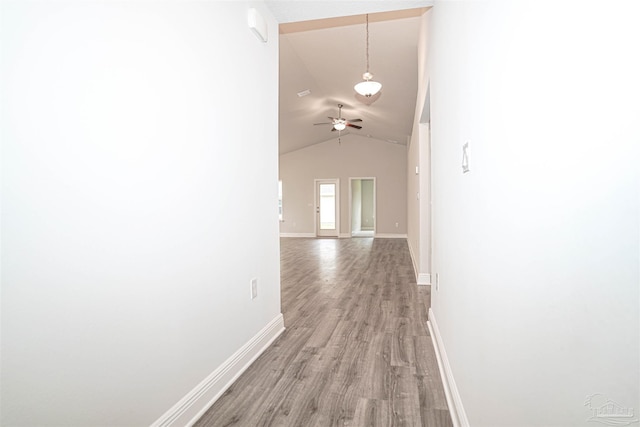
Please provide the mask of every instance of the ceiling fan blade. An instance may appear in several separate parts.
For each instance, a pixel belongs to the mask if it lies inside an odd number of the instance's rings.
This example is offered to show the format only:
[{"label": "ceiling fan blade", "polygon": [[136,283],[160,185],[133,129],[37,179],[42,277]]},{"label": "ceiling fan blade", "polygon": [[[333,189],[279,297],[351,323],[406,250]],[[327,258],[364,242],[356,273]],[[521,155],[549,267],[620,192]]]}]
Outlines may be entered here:
[{"label": "ceiling fan blade", "polygon": [[362,127],[363,126],[354,125],[350,123],[346,123],[346,126],[358,129],[361,129]]},{"label": "ceiling fan blade", "polygon": [[349,122],[362,122],[362,119],[350,119],[352,120],[346,119]]},{"label": "ceiling fan blade", "polygon": [[336,119],[332,117],[328,116],[329,119],[333,121],[337,120]]},{"label": "ceiling fan blade", "polygon": [[332,127],[331,131],[333,132],[338,131],[334,128],[336,127]]},{"label": "ceiling fan blade", "polygon": [[334,123],[327,122],[325,123],[314,123],[314,125],[321,125],[332,124]]}]

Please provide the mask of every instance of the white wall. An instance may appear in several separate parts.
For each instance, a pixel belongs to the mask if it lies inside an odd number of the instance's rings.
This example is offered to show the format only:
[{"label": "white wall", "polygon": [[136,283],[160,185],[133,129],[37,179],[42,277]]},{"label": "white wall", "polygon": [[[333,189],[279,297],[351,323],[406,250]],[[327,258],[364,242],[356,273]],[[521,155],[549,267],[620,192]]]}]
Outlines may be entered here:
[{"label": "white wall", "polygon": [[[277,197],[277,122],[278,72],[277,23],[265,12],[272,41],[260,44],[247,27],[248,2],[2,2],[2,373],[2,425],[150,425],[280,315]],[[250,301],[249,280],[259,277],[259,298]]]},{"label": "white wall", "polygon": [[414,264],[414,268],[418,275],[418,269],[417,265],[420,252],[419,240],[420,234],[420,224],[419,220],[420,208],[419,193],[420,189],[419,182],[419,176],[415,172],[416,167],[419,167],[419,149],[418,134],[416,131],[418,124],[414,123],[412,135],[407,150],[407,219],[408,223],[407,228],[407,242],[410,249]]},{"label": "white wall", "polygon": [[[432,293],[432,318],[436,323],[469,424],[475,426],[587,426],[592,412],[584,404],[588,395],[597,394],[640,412],[639,377],[639,212],[638,183],[640,70],[636,55],[640,38],[638,2],[479,2],[441,1],[433,7],[430,59],[435,260],[433,271],[439,274],[439,290]],[[470,140],[470,173],[461,173],[462,144]]]},{"label": "white wall", "polygon": [[421,25],[418,43],[418,60],[419,78],[415,117],[407,154],[407,195],[408,227],[407,239],[418,283],[425,285],[431,283],[431,208],[430,181],[431,177],[430,138],[429,82],[426,70],[428,54],[428,35],[431,10],[426,10],[421,19]]},{"label": "white wall", "polygon": [[284,218],[280,228],[281,233],[315,234],[314,225],[315,206],[314,197],[314,179],[340,178],[341,234],[347,236],[350,232],[351,220],[348,213],[349,177],[376,177],[377,205],[376,222],[377,234],[406,235],[406,147],[356,135],[343,136],[340,145],[336,139],[285,154],[280,156],[280,178],[283,182],[283,196]]}]

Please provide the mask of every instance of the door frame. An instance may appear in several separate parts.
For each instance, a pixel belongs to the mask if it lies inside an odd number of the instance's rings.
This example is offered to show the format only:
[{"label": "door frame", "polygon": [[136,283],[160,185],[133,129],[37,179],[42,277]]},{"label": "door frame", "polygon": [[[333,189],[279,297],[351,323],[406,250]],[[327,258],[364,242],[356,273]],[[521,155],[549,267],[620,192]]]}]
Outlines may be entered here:
[{"label": "door frame", "polygon": [[[327,178],[325,179],[314,179],[314,230],[316,237],[340,237],[340,182],[339,178]],[[335,235],[331,234],[326,235],[324,234],[320,235],[319,231],[319,199],[318,188],[320,183],[331,183],[335,184],[336,191],[335,200],[336,228]]]},{"label": "door frame", "polygon": [[355,180],[373,180],[373,226],[374,238],[377,232],[377,188],[376,177],[349,177],[349,184],[348,207],[349,229],[349,237],[353,237],[353,231],[351,226],[352,222],[352,182]]}]

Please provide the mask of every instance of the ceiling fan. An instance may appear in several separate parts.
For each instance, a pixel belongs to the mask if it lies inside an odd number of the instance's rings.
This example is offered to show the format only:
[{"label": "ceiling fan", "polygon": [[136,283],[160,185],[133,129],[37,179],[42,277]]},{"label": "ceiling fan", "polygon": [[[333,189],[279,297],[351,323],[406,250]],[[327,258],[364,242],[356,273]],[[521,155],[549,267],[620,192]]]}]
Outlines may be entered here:
[{"label": "ceiling fan", "polygon": [[338,104],[339,110],[338,118],[328,117],[332,122],[318,123],[314,123],[314,125],[320,125],[331,124],[332,126],[331,131],[339,131],[339,132],[343,130],[347,127],[351,127],[357,129],[361,129],[363,126],[354,125],[353,122],[362,122],[362,119],[346,119],[341,117],[341,110],[344,104]]}]

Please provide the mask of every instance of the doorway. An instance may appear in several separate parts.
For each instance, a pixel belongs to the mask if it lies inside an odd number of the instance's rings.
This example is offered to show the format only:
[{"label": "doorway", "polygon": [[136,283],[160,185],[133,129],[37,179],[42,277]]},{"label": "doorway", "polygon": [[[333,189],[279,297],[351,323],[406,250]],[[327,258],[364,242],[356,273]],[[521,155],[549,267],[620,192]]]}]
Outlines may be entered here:
[{"label": "doorway", "polygon": [[376,230],[376,186],[375,177],[362,177],[360,178],[350,178],[350,198],[349,196],[350,205],[351,237],[374,237]]},{"label": "doorway", "polygon": [[339,179],[316,179],[315,184],[316,216],[315,214],[316,232],[316,236],[321,237],[338,237],[339,233]]}]

